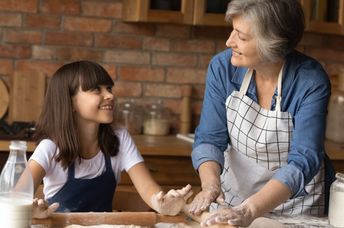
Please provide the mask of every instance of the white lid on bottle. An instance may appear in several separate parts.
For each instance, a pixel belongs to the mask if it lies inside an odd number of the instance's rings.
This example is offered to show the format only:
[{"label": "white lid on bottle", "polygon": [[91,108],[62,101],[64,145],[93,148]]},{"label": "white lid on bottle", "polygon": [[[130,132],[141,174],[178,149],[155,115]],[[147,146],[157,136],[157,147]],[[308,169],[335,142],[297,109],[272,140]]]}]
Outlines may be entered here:
[{"label": "white lid on bottle", "polygon": [[27,150],[27,142],[25,141],[14,140],[10,142],[10,144],[9,149],[12,150]]}]

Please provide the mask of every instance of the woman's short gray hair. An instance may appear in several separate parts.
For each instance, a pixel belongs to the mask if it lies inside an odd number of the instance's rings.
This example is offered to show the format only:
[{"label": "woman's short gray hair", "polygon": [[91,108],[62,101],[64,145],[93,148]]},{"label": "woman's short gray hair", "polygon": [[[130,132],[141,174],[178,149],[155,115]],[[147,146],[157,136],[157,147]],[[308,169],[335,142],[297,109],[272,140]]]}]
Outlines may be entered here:
[{"label": "woman's short gray hair", "polygon": [[283,58],[294,49],[302,38],[305,26],[303,10],[298,0],[233,0],[229,2],[226,14],[226,21],[231,23],[234,17],[240,16],[252,23],[252,29],[257,38],[257,51],[261,58],[273,62]]}]

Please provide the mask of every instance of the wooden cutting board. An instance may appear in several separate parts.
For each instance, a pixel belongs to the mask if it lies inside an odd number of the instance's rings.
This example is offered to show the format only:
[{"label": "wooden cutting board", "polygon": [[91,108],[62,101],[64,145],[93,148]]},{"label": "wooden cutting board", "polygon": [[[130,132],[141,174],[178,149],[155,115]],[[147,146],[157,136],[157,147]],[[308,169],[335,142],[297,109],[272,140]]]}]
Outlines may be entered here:
[{"label": "wooden cutting board", "polygon": [[10,93],[9,122],[17,121],[21,121],[28,122],[37,121],[41,111],[43,103],[45,91],[46,83],[46,79],[44,74],[36,71],[30,70],[23,71],[16,71],[13,76],[11,92]]},{"label": "wooden cutting board", "polygon": [[7,88],[3,80],[0,79],[0,119],[3,118],[7,111],[9,104],[9,93]]}]

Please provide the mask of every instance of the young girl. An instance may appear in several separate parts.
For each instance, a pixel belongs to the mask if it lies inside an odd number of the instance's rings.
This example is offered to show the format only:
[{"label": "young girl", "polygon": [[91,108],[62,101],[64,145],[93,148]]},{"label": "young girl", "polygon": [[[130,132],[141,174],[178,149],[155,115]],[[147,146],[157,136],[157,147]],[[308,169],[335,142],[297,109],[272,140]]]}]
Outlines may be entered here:
[{"label": "young girl", "polygon": [[51,78],[40,118],[37,124],[36,138],[39,144],[28,162],[33,176],[35,189],[41,184],[43,179],[45,200],[39,200],[35,199],[33,217],[42,218],[49,216],[53,211],[68,212],[86,212],[91,211],[98,212],[111,211],[114,192],[122,171],[127,171],[139,194],[150,207],[161,214],[172,215],[178,214],[183,207],[188,197],[192,194],[190,185],[178,190],[170,190],[167,194],[163,193],[161,188],[152,178],[127,130],[123,129],[114,129],[110,126],[113,120],[114,102],[114,96],[112,92],[113,82],[108,73],[98,64],[87,61],[80,61],[63,65]]}]

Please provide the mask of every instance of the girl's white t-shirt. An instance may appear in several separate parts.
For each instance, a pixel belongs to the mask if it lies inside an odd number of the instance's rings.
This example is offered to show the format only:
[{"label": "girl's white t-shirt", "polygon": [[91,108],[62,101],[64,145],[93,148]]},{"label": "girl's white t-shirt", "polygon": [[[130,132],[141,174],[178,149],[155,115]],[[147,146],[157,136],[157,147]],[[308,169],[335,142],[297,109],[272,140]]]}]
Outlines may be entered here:
[{"label": "girl's white t-shirt", "polygon": [[[46,173],[43,179],[44,186],[43,191],[46,199],[50,198],[56,194],[63,186],[66,183],[68,175],[68,169],[63,169],[60,162],[57,163],[54,157],[55,151],[59,154],[59,150],[56,151],[56,144],[52,141],[48,139],[44,139],[39,144],[30,158],[30,160],[34,160],[42,166]],[[120,128],[122,129],[116,129],[115,132],[119,140],[119,153],[115,156],[111,157],[111,165],[116,178],[117,183],[119,183],[122,170],[128,171],[132,167],[138,163],[143,162],[143,159],[130,135],[126,129]],[[75,163],[75,178],[82,179],[90,179],[99,176],[106,170],[104,155],[100,150],[92,159],[82,159],[80,164],[77,159]]]}]

